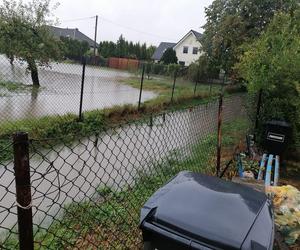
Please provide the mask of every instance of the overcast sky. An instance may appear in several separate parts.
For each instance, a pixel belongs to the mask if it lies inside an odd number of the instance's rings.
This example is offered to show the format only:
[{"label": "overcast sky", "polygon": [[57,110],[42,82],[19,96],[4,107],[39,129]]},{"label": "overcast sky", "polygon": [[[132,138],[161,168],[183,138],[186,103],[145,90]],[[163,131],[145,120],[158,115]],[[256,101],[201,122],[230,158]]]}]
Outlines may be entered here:
[{"label": "overcast sky", "polygon": [[212,0],[118,0],[52,0],[52,3],[59,2],[59,6],[54,12],[55,16],[59,19],[61,27],[77,28],[84,33],[92,38],[94,37],[95,18],[91,18],[83,20],[71,21],[69,20],[91,17],[97,15],[99,16],[98,27],[98,36],[97,41],[110,40],[115,42],[122,33],[127,40],[145,42],[148,44],[158,45],[161,41],[175,42],[182,38],[191,28],[201,32],[201,27],[205,22],[205,16],[204,9],[212,3]]}]

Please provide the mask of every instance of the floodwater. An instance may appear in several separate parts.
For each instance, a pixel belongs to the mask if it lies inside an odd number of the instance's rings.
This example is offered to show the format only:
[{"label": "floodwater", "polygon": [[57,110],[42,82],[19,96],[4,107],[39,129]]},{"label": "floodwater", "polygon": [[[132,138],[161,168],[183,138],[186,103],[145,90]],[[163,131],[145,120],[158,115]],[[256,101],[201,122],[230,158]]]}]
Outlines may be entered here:
[{"label": "floodwater", "polygon": [[[10,92],[0,88],[0,122],[4,121],[35,117],[57,114],[62,115],[68,113],[72,113],[76,114],[79,112],[82,71],[82,65],[77,64],[51,63],[49,67],[40,67],[39,72],[40,86],[39,90],[32,88],[28,88],[15,92]],[[83,111],[99,109],[116,105],[131,104],[137,104],[139,96],[139,90],[131,87],[120,82],[122,80],[133,76],[128,72],[91,66],[87,66],[86,69],[83,100]],[[26,63],[18,61],[15,62],[13,68],[5,56],[0,55],[0,81],[8,81],[28,85],[32,84],[30,74],[26,73]],[[143,91],[142,102],[155,97],[155,93],[148,91]]]},{"label": "floodwater", "polygon": [[[85,200],[93,199],[96,189],[100,186],[108,186],[118,189],[129,185],[133,185],[136,177],[140,171],[144,173],[153,170],[156,165],[163,162],[170,154],[177,152],[176,157],[184,158],[191,153],[192,145],[203,140],[209,133],[216,132],[218,103],[214,102],[206,105],[202,105],[189,110],[169,113],[164,116],[158,116],[153,119],[153,126],[149,127],[149,123],[129,125],[121,128],[113,129],[97,136],[87,138],[75,141],[71,146],[58,145],[51,149],[43,150],[34,149],[34,141],[32,146],[34,154],[32,154],[30,160],[33,201],[34,224],[46,226],[56,217],[60,216],[64,205]],[[4,232],[16,224],[15,188],[13,166],[12,162],[0,165],[0,231]],[[244,111],[242,107],[243,97],[235,96],[224,101],[224,122],[229,122],[244,115]],[[205,167],[199,161],[199,167]]]}]

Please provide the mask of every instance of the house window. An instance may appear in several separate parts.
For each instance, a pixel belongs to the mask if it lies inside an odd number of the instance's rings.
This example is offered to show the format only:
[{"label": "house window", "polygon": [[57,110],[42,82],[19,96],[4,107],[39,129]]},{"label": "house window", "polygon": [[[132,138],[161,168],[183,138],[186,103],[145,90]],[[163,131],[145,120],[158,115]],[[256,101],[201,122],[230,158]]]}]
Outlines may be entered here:
[{"label": "house window", "polygon": [[193,47],[193,54],[198,54],[198,47]]},{"label": "house window", "polygon": [[185,66],[185,62],[183,61],[179,61],[179,65],[184,66]]},{"label": "house window", "polygon": [[188,47],[186,46],[183,47],[183,52],[184,54],[188,54]]}]

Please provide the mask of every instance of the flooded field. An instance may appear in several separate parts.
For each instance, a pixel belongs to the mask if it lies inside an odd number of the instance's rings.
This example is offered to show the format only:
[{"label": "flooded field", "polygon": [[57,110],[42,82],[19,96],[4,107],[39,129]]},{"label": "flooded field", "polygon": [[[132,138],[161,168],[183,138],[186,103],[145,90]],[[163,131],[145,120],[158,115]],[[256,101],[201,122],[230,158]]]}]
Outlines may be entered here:
[{"label": "flooded field", "polygon": [[[0,86],[0,121],[13,120],[57,114],[62,115],[68,113],[78,114],[79,109],[82,73],[82,65],[77,64],[51,63],[49,67],[43,67],[39,69],[40,87],[38,90],[34,88],[26,88],[19,91],[8,91]],[[129,72],[91,66],[87,66],[86,71],[83,100],[83,111],[99,109],[116,105],[131,104],[135,104],[138,102],[139,90],[121,83],[122,79],[132,76]],[[32,85],[30,74],[26,71],[26,63],[18,61],[16,61],[12,67],[4,56],[0,55],[0,83],[3,82],[21,83],[27,85]],[[143,91],[142,102],[155,97],[155,93],[148,91]]]}]

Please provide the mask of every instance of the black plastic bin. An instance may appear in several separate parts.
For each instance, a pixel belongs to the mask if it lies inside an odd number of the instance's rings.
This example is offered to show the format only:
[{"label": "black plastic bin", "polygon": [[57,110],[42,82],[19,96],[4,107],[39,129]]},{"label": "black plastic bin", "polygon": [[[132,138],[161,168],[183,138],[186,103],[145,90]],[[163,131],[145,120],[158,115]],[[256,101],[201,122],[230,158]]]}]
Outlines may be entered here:
[{"label": "black plastic bin", "polygon": [[292,132],[291,125],[284,121],[272,120],[265,123],[265,132],[263,148],[269,153],[271,154],[280,155],[284,153],[288,146]]},{"label": "black plastic bin", "polygon": [[242,185],[222,180],[218,178],[189,172],[181,172],[167,184],[156,192],[153,195],[146,203],[141,210],[140,227],[142,229],[144,244],[144,249],[168,249],[172,250],[199,249],[272,249],[274,237],[274,219],[270,201],[265,194]]}]

